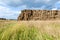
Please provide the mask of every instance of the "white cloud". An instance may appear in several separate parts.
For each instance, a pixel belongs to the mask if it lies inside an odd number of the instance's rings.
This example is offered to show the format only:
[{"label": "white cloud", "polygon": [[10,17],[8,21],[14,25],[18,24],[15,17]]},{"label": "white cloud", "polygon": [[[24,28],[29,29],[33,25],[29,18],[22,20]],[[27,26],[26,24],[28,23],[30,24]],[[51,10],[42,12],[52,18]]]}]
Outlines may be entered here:
[{"label": "white cloud", "polygon": [[35,0],[35,3],[39,3],[42,2],[47,3],[51,1],[52,0]]},{"label": "white cloud", "polygon": [[41,6],[41,8],[40,6],[41,10],[44,10],[46,6]]},{"label": "white cloud", "polygon": [[16,2],[14,3],[19,3],[20,2],[21,4],[22,0],[0,0],[0,2],[7,3]]},{"label": "white cloud", "polygon": [[17,8],[21,9],[26,9],[27,7],[27,5],[22,5]]},{"label": "white cloud", "polygon": [[[0,19],[1,17],[5,18],[10,19],[8,18],[16,19],[21,12],[22,9],[26,9],[27,6],[25,5],[23,5],[15,9],[16,8],[12,9],[14,8],[10,8],[6,6],[7,7],[3,6],[0,5]],[[16,9],[17,9],[17,10],[16,11]]]},{"label": "white cloud", "polygon": [[60,1],[56,2],[54,6],[57,8],[60,8]]},{"label": "white cloud", "polygon": [[0,5],[9,6],[13,6],[16,7],[14,6],[18,7],[21,3],[22,5],[22,0],[0,0]]},{"label": "white cloud", "polygon": [[38,8],[38,7],[27,8],[30,9],[40,10],[44,10],[46,6],[44,5]]},{"label": "white cloud", "polygon": [[60,1],[58,1],[53,5],[52,10],[60,10]]},{"label": "white cloud", "polygon": [[0,12],[6,14],[12,14],[17,12],[13,10],[12,10],[9,8],[8,7],[0,6]]},{"label": "white cloud", "polygon": [[57,8],[52,8],[52,10],[57,10]]},{"label": "white cloud", "polygon": [[7,5],[5,3],[1,2],[0,1],[0,5]]},{"label": "white cloud", "polygon": [[17,11],[11,10],[10,8],[6,7],[0,6],[0,18],[3,17],[7,16],[6,17],[6,18],[10,17],[15,14],[17,14],[18,16],[19,12]]}]

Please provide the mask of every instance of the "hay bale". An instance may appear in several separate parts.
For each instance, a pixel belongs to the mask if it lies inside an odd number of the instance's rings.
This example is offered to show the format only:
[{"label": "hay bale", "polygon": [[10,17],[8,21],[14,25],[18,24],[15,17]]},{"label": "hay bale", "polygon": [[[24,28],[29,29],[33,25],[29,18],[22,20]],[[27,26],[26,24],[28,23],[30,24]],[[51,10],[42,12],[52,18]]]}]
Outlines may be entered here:
[{"label": "hay bale", "polygon": [[58,18],[59,20],[60,18],[60,11],[56,10],[22,10],[20,16],[19,14],[18,20],[54,20]]}]

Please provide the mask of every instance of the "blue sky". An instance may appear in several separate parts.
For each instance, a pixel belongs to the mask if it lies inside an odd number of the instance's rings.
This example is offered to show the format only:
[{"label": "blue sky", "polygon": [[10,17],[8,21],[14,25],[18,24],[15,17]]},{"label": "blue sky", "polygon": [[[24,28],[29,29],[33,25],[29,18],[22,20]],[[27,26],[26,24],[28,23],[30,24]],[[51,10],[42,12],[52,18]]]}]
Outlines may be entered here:
[{"label": "blue sky", "polygon": [[21,10],[28,9],[35,9],[39,10],[37,9],[44,10],[60,10],[60,0],[0,0],[0,18],[15,19],[17,19],[17,18],[21,12]]}]

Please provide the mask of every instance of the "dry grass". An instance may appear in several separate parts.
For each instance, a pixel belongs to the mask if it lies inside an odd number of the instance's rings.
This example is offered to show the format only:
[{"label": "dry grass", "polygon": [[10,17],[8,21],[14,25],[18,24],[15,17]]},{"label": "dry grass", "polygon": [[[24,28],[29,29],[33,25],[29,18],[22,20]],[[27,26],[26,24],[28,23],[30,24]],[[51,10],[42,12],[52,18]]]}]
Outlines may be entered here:
[{"label": "dry grass", "polygon": [[[58,20],[54,21],[0,21],[0,40],[60,40],[60,21]],[[29,32],[29,30],[30,30],[30,31]],[[21,32],[22,31],[24,32]],[[31,32],[31,33],[30,34],[30,32]],[[20,35],[22,36],[19,36]],[[29,36],[28,37],[28,35],[29,35]],[[10,38],[10,36],[11,36],[11,37]]]},{"label": "dry grass", "polygon": [[[41,36],[42,40],[49,40],[50,39],[50,40],[60,40],[60,21],[59,20],[56,20],[56,21],[22,21],[22,22],[20,22],[22,24],[22,23],[25,24],[26,26],[31,26],[34,25],[34,27],[38,28],[40,34],[39,35]],[[47,36],[45,39],[44,38],[46,36]],[[49,37],[49,38],[46,38]],[[46,35],[44,36],[44,35]],[[44,36],[44,37],[43,36]]]}]

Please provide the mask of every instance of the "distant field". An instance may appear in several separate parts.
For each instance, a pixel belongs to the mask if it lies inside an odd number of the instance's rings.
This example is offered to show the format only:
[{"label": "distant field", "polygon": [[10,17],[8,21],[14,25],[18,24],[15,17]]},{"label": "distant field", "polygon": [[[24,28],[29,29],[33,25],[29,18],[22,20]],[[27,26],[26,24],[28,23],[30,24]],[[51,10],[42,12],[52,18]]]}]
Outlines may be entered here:
[{"label": "distant field", "polygon": [[53,21],[8,21],[0,20],[0,40],[60,40],[60,21],[59,20]]}]

